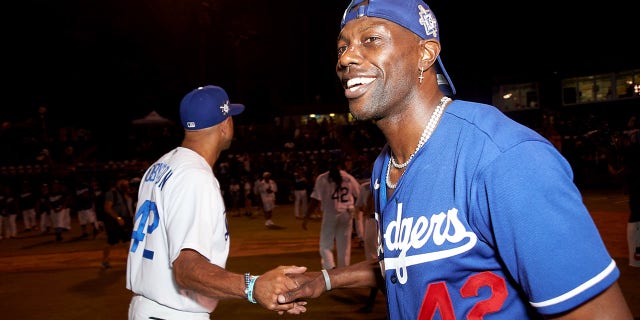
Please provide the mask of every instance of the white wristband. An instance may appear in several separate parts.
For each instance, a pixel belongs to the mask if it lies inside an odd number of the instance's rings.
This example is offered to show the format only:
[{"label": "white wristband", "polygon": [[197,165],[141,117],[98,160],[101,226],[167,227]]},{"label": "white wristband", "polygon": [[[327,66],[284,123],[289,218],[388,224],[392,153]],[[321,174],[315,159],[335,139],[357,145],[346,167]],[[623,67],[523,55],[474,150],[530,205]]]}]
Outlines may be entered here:
[{"label": "white wristband", "polygon": [[330,278],[327,271],[324,269],[320,270],[322,271],[325,282],[327,292],[328,290],[329,292],[332,288],[331,285]]}]

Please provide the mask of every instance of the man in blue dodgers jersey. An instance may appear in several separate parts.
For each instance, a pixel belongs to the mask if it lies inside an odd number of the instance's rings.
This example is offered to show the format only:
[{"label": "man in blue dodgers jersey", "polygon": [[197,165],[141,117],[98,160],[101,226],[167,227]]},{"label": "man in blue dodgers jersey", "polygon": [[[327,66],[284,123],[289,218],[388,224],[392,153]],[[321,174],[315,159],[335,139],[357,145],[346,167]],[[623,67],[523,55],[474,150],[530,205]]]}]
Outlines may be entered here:
[{"label": "man in blue dodgers jersey", "polygon": [[210,314],[222,299],[245,299],[279,313],[299,314],[305,311],[304,302],[280,304],[276,300],[279,294],[298,287],[295,282],[284,274],[306,272],[306,267],[281,266],[269,271],[258,277],[249,273],[237,274],[224,269],[229,252],[230,240],[226,214],[219,183],[212,169],[221,152],[230,146],[234,131],[232,116],[244,111],[244,105],[231,104],[225,91],[221,87],[208,85],[189,92],[180,103],[180,117],[185,130],[181,145],[165,154],[147,169],[141,181],[127,266],[127,278],[126,287],[134,293],[129,308],[129,319],[210,319]]},{"label": "man in blue dodgers jersey", "polygon": [[431,9],[421,0],[353,0],[345,11],[337,44],[338,58],[336,69],[352,114],[359,120],[374,120],[388,141],[375,162],[372,177],[372,190],[381,227],[379,262],[365,261],[347,267],[306,273],[298,279],[302,289],[281,297],[282,301],[317,296],[333,288],[375,286],[377,264],[384,275],[390,319],[631,319],[631,314],[617,283],[620,271],[606,249],[573,181],[571,168],[552,144],[533,131],[511,120],[492,106],[448,98],[456,93],[441,61],[438,23]]}]

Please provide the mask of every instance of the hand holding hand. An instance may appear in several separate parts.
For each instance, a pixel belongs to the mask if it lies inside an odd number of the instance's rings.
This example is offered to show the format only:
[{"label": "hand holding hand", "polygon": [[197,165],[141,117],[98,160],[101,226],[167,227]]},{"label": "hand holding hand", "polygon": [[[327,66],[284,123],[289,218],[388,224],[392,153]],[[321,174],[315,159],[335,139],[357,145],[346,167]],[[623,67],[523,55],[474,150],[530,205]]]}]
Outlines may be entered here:
[{"label": "hand holding hand", "polygon": [[326,291],[326,286],[322,272],[305,272],[307,273],[288,274],[288,276],[295,280],[298,285],[298,289],[284,293],[278,297],[278,303],[286,303],[292,301],[300,301],[297,299],[314,298],[318,297]]},{"label": "hand holding hand", "polygon": [[292,314],[300,314],[306,312],[306,301],[296,301],[280,303],[278,297],[284,295],[293,290],[297,290],[299,286],[295,279],[290,276],[304,273],[307,269],[306,267],[290,266],[280,266],[263,274],[257,279],[254,287],[253,296],[256,301],[265,308],[269,310],[276,311],[280,314],[286,312]]},{"label": "hand holding hand", "polygon": [[[380,264],[377,258],[370,258],[347,266],[319,272],[309,272],[292,274],[288,274],[298,285],[298,289],[289,291],[284,293],[278,297],[278,303],[298,302],[302,299],[318,297],[332,288],[384,288],[384,282],[383,276],[380,270]],[[322,273],[326,273],[326,276]]]}]

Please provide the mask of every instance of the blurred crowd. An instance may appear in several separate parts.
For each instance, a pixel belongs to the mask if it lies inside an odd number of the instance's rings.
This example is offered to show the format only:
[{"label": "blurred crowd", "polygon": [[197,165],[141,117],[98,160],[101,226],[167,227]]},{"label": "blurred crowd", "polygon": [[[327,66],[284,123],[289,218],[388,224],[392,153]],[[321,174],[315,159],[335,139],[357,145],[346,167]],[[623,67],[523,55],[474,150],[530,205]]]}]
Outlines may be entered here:
[{"label": "blurred crowd", "polygon": [[[6,151],[0,158],[0,221],[6,221],[0,228],[5,238],[16,237],[18,230],[47,232],[55,229],[41,208],[34,207],[36,223],[21,213],[27,204],[26,195],[59,199],[71,216],[77,215],[80,201],[78,190],[89,188],[95,195],[111,190],[120,179],[130,180],[132,196],[137,192],[136,186],[147,167],[160,155],[180,144],[182,132],[170,126],[150,126],[133,128],[124,136],[113,135],[105,137],[88,129],[69,127],[53,128],[42,118],[35,117],[20,123],[4,123],[0,135],[0,140]],[[251,206],[250,211],[260,203],[255,196],[249,203],[233,201],[239,185],[246,190],[253,190],[253,184],[261,178],[264,172],[270,172],[278,187],[276,198],[277,203],[292,203],[294,195],[295,172],[305,177],[310,192],[316,175],[328,169],[329,161],[340,160],[348,171],[360,179],[367,179],[369,164],[379,152],[383,141],[373,124],[356,122],[346,125],[337,125],[328,119],[318,122],[313,119],[305,123],[287,128],[277,125],[261,126],[237,124],[235,138],[231,148],[222,154],[214,169],[223,189],[225,200],[230,211],[237,210],[241,207]],[[42,190],[46,188],[55,190],[55,195],[43,195]]]},{"label": "blurred crowd", "polygon": [[[0,129],[0,142],[5,150],[0,157],[0,211],[8,222],[13,211],[21,214],[22,208],[11,209],[6,199],[19,199],[26,189],[38,194],[43,185],[56,185],[56,190],[69,195],[68,203],[73,215],[74,191],[88,185],[102,192],[110,189],[118,179],[129,179],[134,187],[150,163],[162,154],[178,145],[183,137],[179,126],[135,126],[106,133],[86,128],[59,126],[48,123],[45,110],[39,109],[37,114],[22,121],[14,122],[5,121]],[[304,176],[310,192],[316,176],[327,170],[330,161],[340,160],[345,170],[361,181],[368,179],[370,165],[382,148],[385,140],[372,122],[345,121],[327,117],[320,120],[311,117],[304,122],[291,121],[285,125],[278,117],[269,125],[251,125],[237,124],[235,138],[231,148],[224,153],[214,169],[221,183],[228,207],[233,210],[250,205],[236,200],[238,186],[248,188],[266,172],[270,172],[278,185],[277,203],[293,203],[295,174]],[[624,125],[611,126],[606,119],[590,116],[578,120],[551,114],[544,114],[535,129],[554,143],[571,164],[574,170],[576,183],[579,187],[619,187],[622,183],[617,174],[625,164],[624,155],[631,148],[638,148],[640,137],[640,125],[636,116],[630,116]],[[17,215],[18,220],[31,220]],[[14,231],[4,232],[10,236]]]}]

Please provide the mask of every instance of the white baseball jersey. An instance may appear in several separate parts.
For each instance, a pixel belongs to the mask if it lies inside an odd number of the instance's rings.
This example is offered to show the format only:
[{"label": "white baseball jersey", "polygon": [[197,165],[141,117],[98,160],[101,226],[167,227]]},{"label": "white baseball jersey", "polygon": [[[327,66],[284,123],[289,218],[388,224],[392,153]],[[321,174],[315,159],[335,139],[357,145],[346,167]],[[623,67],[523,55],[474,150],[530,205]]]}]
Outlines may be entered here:
[{"label": "white baseball jersey", "polygon": [[261,198],[263,207],[265,211],[269,211],[273,210],[275,206],[276,200],[277,185],[274,180],[271,179],[267,182],[264,178],[256,182],[256,187],[257,191]]},{"label": "white baseball jersey", "polygon": [[[352,219],[352,215],[356,200],[359,196],[360,190],[360,185],[354,177],[343,170],[339,170],[343,181],[338,187],[329,177],[329,171],[321,174],[316,178],[314,188],[310,197],[321,202],[323,212],[319,244],[322,268],[329,269],[350,265],[351,249]],[[335,245],[337,260],[336,262],[333,251]]]},{"label": "white baseball jersey", "polygon": [[147,169],[140,184],[132,238],[127,265],[127,288],[136,293],[167,307],[188,312],[212,312],[218,302],[214,300],[199,303],[184,295],[176,285],[172,273],[172,264],[183,249],[191,249],[198,252],[212,263],[224,268],[228,256],[230,243],[226,213],[219,183],[205,159],[190,149],[179,147],[167,153]]},{"label": "white baseball jersey", "polygon": [[335,214],[349,210],[354,208],[356,199],[359,195],[360,191],[360,185],[355,178],[344,170],[340,170],[340,173],[343,179],[341,186],[337,189],[334,183],[330,181],[328,171],[319,175],[316,179],[313,191],[310,196],[312,198],[321,201],[322,209],[323,213],[328,213]]}]

